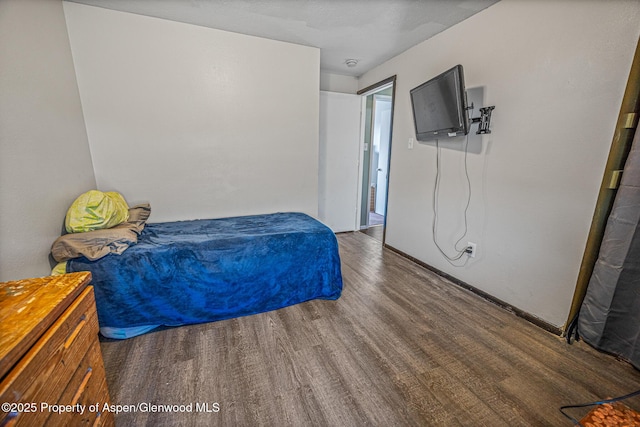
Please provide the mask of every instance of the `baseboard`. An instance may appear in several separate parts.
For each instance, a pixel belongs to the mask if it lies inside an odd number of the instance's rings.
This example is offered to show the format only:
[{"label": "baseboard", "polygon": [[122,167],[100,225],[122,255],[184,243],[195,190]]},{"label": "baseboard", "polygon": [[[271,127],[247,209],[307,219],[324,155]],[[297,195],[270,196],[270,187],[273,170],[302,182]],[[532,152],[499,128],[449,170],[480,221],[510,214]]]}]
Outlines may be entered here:
[{"label": "baseboard", "polygon": [[384,244],[384,247],[413,262],[445,278],[454,284],[469,291],[498,306],[512,313],[545,330],[558,336],[563,336],[563,330],[535,316],[509,304],[491,295],[432,266],[388,244]]}]

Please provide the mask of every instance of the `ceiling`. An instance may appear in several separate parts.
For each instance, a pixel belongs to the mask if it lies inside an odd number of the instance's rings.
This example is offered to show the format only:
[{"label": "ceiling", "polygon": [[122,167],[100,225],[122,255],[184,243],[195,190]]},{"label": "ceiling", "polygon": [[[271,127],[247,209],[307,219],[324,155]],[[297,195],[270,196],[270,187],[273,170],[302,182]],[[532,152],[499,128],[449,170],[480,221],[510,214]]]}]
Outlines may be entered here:
[{"label": "ceiling", "polygon": [[[321,71],[350,76],[358,76],[413,46],[462,21],[500,0],[155,0],[69,0],[79,3],[218,29],[320,48],[321,54]],[[355,59],[358,64],[350,68],[346,64],[347,59]]]}]

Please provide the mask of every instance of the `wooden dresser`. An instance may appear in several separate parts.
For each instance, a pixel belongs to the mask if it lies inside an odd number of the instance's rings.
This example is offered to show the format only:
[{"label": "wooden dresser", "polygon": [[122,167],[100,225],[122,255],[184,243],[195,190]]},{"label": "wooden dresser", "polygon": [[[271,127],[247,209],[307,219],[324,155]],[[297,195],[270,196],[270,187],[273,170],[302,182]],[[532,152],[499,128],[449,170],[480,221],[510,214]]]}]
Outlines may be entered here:
[{"label": "wooden dresser", "polygon": [[97,426],[114,426],[113,413],[103,410],[105,404],[110,404],[103,362],[98,339],[98,322],[93,287],[88,285],[91,279],[90,273],[84,272],[55,276],[0,283],[0,402],[2,406],[0,413],[0,426],[58,426],[80,425]]}]

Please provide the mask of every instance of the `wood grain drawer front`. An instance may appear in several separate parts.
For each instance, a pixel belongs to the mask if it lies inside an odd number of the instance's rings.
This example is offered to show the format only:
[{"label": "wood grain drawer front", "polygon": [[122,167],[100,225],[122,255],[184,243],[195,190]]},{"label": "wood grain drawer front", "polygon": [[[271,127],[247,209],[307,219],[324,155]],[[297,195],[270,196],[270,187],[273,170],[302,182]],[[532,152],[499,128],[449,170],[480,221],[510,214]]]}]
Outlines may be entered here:
[{"label": "wood grain drawer front", "polygon": [[[41,411],[42,404],[56,404],[84,358],[93,342],[97,342],[98,326],[93,287],[87,287],[81,294],[33,346],[5,378],[0,385],[0,402],[5,403],[19,403],[36,404],[31,407],[26,407],[25,411],[17,414],[0,412],[0,426],[6,421],[11,425],[42,425],[50,415],[50,411]],[[28,411],[35,408],[38,410]]]},{"label": "wood grain drawer front", "polygon": [[[76,371],[59,399],[59,404],[83,408],[83,412],[68,412],[60,414],[50,414],[46,426],[77,426],[81,425],[96,426],[114,426],[113,416],[112,412],[102,412],[103,405],[110,402],[107,387],[106,379],[99,342],[95,340]],[[91,407],[97,404],[97,409]]]}]

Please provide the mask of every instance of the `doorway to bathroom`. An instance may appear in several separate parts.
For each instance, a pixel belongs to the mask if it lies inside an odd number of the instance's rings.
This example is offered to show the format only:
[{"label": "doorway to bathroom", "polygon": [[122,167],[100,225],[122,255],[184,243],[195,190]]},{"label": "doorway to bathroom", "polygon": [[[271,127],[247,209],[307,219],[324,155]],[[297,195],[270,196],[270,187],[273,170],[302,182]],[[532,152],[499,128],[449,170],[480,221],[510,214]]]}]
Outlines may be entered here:
[{"label": "doorway to bathroom", "polygon": [[359,92],[363,97],[364,117],[361,190],[360,211],[360,230],[384,243],[387,212],[387,203],[393,115],[393,106],[395,83],[395,76]]}]

